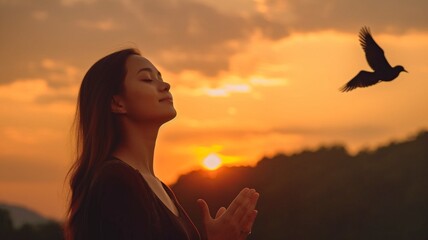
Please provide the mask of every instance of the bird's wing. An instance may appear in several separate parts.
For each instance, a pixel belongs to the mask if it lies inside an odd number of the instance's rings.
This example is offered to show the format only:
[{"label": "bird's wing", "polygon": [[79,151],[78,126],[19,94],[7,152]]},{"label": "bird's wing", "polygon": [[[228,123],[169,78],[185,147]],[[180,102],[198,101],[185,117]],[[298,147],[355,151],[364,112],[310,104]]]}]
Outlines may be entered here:
[{"label": "bird's wing", "polygon": [[356,76],[340,89],[340,91],[345,92],[350,91],[358,87],[367,87],[375,84],[379,82],[374,73],[365,71],[360,71]]},{"label": "bird's wing", "polygon": [[383,71],[391,68],[391,66],[388,62],[386,58],[383,50],[375,41],[372,36],[370,32],[370,29],[366,27],[363,27],[360,32],[359,36],[361,45],[364,49],[367,61],[371,68],[376,71]]}]

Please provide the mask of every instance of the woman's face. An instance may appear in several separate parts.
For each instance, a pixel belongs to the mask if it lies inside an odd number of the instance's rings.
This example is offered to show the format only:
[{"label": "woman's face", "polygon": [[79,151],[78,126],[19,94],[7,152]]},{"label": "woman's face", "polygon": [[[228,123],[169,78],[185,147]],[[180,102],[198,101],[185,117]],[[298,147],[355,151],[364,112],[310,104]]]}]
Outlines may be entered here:
[{"label": "woman's face", "polygon": [[112,104],[112,108],[113,112],[124,114],[129,120],[136,122],[151,123],[164,123],[172,119],[176,116],[176,110],[174,109],[172,96],[169,91],[170,87],[169,83],[164,82],[160,73],[154,65],[150,61],[143,57],[138,55],[131,55],[126,62],[126,68],[127,72],[124,80],[123,91],[118,95],[114,96],[114,100]]}]

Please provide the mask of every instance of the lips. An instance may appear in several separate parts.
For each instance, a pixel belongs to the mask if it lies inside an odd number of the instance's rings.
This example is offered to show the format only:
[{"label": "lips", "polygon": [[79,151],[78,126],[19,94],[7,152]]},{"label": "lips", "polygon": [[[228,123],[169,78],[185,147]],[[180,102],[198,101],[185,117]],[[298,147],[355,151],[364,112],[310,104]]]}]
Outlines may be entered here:
[{"label": "lips", "polygon": [[169,102],[173,102],[173,98],[171,97],[167,97],[160,99],[159,102],[168,101]]}]

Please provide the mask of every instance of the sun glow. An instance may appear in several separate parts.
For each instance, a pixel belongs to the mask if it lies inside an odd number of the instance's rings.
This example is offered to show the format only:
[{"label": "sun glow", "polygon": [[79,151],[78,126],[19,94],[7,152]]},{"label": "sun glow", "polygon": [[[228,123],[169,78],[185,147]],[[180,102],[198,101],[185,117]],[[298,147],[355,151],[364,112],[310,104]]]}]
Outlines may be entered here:
[{"label": "sun glow", "polygon": [[222,162],[221,158],[217,155],[213,153],[211,154],[209,154],[203,161],[203,165],[206,169],[211,170],[215,170],[221,166]]}]

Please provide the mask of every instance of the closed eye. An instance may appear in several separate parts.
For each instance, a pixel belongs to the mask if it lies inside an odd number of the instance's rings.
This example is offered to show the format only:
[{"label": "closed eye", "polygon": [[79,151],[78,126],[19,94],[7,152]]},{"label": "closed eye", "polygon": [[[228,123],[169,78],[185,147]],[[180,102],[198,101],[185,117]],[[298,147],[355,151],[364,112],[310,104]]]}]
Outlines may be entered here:
[{"label": "closed eye", "polygon": [[153,82],[153,80],[151,79],[142,79],[142,81],[150,83],[151,82]]}]

